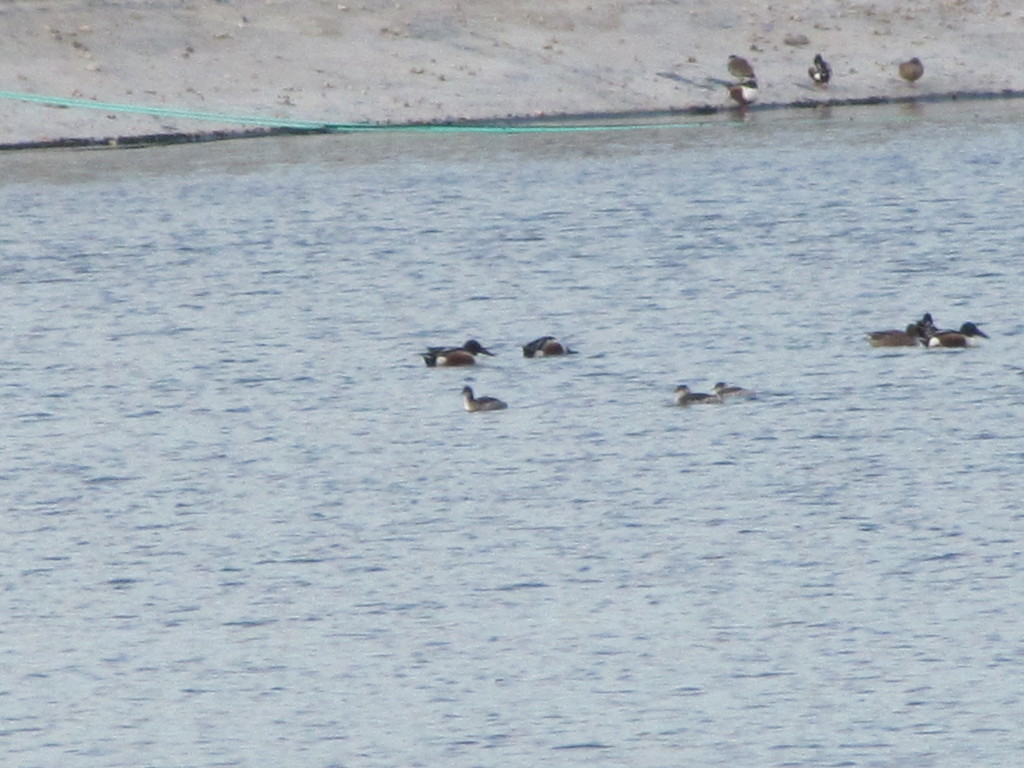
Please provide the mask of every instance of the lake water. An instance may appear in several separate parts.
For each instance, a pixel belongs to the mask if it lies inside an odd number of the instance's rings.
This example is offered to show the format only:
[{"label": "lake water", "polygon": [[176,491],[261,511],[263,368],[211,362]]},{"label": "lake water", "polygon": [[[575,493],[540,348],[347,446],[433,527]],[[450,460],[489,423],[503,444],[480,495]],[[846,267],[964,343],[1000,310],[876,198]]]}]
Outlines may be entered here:
[{"label": "lake water", "polygon": [[[760,114],[638,129],[529,134],[381,133],[118,151],[58,151],[1,155],[0,296],[2,303],[0,517],[0,746],[12,767],[383,766],[1019,766],[1024,759],[1024,418],[1024,194],[1024,105],[1012,102]],[[907,325],[929,310],[942,327],[975,320],[992,338],[981,348],[957,351],[870,348],[863,332]],[[471,369],[426,369],[419,351],[476,337],[497,354]],[[756,400],[678,409],[671,392],[682,381],[704,392],[720,379],[757,389]],[[524,360],[519,345],[555,333],[579,351],[569,358]],[[466,382],[511,404],[503,413],[464,413],[458,391]]]}]

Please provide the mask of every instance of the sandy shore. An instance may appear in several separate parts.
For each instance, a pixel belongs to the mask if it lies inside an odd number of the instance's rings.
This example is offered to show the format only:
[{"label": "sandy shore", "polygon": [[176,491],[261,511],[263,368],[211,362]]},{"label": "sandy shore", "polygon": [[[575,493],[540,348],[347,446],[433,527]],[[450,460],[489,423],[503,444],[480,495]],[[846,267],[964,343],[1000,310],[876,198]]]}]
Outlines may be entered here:
[{"label": "sandy shore", "polygon": [[[730,52],[745,56],[756,66],[760,105],[943,97],[958,94],[1024,94],[1024,68],[1014,65],[1024,24],[1024,6],[1016,0],[839,0],[711,3],[700,0],[413,0],[394,2],[371,0],[196,0],[192,2],[109,0],[8,0],[1,4],[0,144],[250,129],[241,123],[193,118],[189,112],[320,123],[400,123],[729,108],[726,61]],[[815,88],[806,71],[818,51],[833,65],[833,80],[827,89]],[[923,78],[911,86],[897,76],[898,61],[918,55],[926,66]],[[19,101],[15,93],[68,100],[63,107]],[[170,109],[166,114],[134,114],[135,107]],[[123,107],[83,109],[78,101]]]}]

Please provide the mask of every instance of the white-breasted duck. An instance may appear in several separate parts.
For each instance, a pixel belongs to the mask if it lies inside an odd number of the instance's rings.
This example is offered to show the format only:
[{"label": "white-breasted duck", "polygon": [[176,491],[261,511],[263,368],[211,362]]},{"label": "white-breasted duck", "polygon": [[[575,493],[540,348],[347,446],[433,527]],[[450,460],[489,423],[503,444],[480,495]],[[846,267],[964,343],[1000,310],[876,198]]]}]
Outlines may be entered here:
[{"label": "white-breasted duck", "polygon": [[831,68],[819,52],[814,58],[812,65],[808,71],[809,76],[815,84],[826,87],[830,81],[831,77]]},{"label": "white-breasted duck", "polygon": [[974,322],[966,322],[957,330],[939,330],[929,335],[927,342],[929,348],[945,347],[950,348],[961,348],[979,345],[978,338],[990,338]]},{"label": "white-breasted duck", "polygon": [[542,336],[522,346],[524,357],[529,358],[573,354],[573,350],[569,349],[568,345],[551,336]]},{"label": "white-breasted duck", "polygon": [[464,407],[466,411],[470,412],[502,410],[507,408],[507,403],[495,397],[484,396],[478,398],[474,396],[474,392],[470,386],[466,385],[461,391],[464,401]]},{"label": "white-breasted duck", "polygon": [[718,395],[691,391],[690,387],[684,384],[679,384],[674,391],[676,404],[684,407],[692,405],[707,404],[720,404],[724,401]]},{"label": "white-breasted duck", "polygon": [[446,367],[472,365],[476,363],[476,356],[482,354],[493,357],[493,353],[486,349],[476,339],[470,339],[460,347],[429,347],[426,353],[421,353],[427,367],[434,367],[442,366]]},{"label": "white-breasted duck", "polygon": [[730,398],[751,398],[757,395],[755,391],[734,385],[729,385],[724,382],[717,382],[714,386],[713,390],[716,396],[723,400]]}]

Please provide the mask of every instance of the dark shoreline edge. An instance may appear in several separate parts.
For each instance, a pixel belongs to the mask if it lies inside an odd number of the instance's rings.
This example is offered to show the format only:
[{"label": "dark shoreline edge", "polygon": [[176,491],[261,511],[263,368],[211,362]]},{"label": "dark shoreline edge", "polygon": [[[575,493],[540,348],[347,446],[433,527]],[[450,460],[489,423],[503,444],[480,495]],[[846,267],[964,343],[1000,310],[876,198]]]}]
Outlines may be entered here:
[{"label": "dark shoreline edge", "polygon": [[680,108],[610,112],[570,113],[483,119],[472,119],[430,122],[345,124],[325,123],[311,127],[276,127],[186,132],[170,132],[110,137],[52,139],[0,144],[0,152],[46,149],[126,149],[270,137],[359,133],[363,132],[444,131],[541,132],[555,128],[599,128],[605,124],[613,128],[616,121],[651,121],[682,117],[697,117],[734,113],[922,103],[1024,99],[1024,91],[1005,90],[996,92],[974,91],[935,94],[824,100],[815,99],[781,103],[754,104],[741,110],[733,105],[702,105]]}]

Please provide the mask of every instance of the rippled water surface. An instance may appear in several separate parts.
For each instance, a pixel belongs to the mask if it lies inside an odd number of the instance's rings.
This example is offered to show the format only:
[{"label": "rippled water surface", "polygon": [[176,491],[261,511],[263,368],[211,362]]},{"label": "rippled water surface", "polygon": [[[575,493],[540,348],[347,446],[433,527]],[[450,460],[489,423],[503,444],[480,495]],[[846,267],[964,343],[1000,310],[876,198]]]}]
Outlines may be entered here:
[{"label": "rippled water surface", "polygon": [[[1024,758],[1024,565],[1022,561],[1024,144],[1015,103],[780,114],[633,130],[527,134],[392,133],[253,141],[132,151],[40,152],[1,156],[0,309],[2,313],[0,486],[5,501],[0,526],[0,746],[13,766],[645,766],[1018,766]],[[945,327],[975,320],[992,338],[981,348],[958,351],[869,348],[863,332],[906,325],[930,310]],[[476,337],[497,354],[471,369],[426,369],[419,351]],[[705,391],[721,379],[757,389],[757,399],[685,410],[671,404],[676,383]],[[524,360],[519,345],[547,333],[565,338],[579,353],[562,359]],[[464,413],[458,392],[465,383],[511,404],[501,413]]]}]

